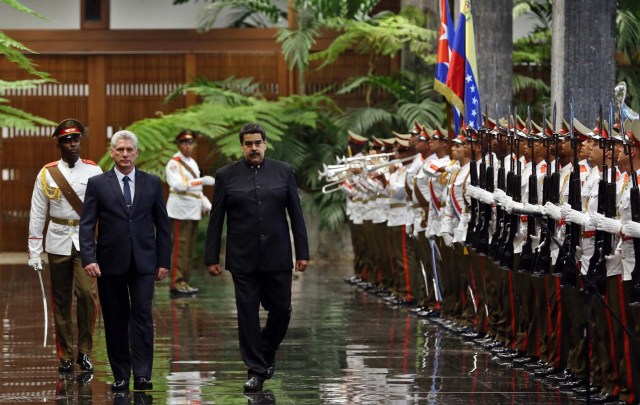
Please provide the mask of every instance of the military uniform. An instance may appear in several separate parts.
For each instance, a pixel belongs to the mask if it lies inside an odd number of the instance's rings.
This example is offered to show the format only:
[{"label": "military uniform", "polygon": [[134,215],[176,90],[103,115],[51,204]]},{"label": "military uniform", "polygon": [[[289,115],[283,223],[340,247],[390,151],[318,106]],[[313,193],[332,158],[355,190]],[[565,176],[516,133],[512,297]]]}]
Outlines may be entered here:
[{"label": "military uniform", "polygon": [[[93,161],[78,158],[72,166],[62,159],[48,164],[41,169],[36,178],[32,195],[29,225],[29,265],[38,266],[44,242],[49,261],[57,353],[61,363],[60,372],[69,372],[73,370],[74,349],[72,303],[74,294],[77,300],[78,361],[82,368],[88,371],[94,369],[88,357],[93,347],[93,330],[97,314],[97,297],[95,280],[84,273],[81,261],[78,234],[80,216],[52,174],[52,170],[58,169],[80,201],[84,201],[85,190],[89,178],[103,172]],[[78,142],[78,136],[84,132],[83,124],[71,119],[60,123],[53,133],[60,143],[66,142],[75,137],[73,142]],[[43,233],[48,216],[50,217],[46,236],[43,240]]]}]

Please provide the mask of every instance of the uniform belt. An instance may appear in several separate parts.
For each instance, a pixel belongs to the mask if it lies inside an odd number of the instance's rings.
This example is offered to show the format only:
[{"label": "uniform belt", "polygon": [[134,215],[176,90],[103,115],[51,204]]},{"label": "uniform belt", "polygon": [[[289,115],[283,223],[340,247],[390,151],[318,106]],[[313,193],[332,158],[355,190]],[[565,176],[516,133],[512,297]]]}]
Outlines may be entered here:
[{"label": "uniform belt", "polygon": [[50,221],[57,224],[61,225],[74,226],[78,226],[81,220],[77,219],[65,219],[53,217],[50,217]]},{"label": "uniform belt", "polygon": [[559,219],[558,224],[560,226],[565,226],[566,224],[566,220],[564,218],[560,220]]},{"label": "uniform belt", "polygon": [[527,223],[528,221],[528,216],[525,215],[521,215],[520,218],[521,223]]},{"label": "uniform belt", "polygon": [[585,238],[589,239],[590,238],[595,237],[596,231],[594,230],[590,230],[592,231],[583,231],[582,233],[582,237]]},{"label": "uniform belt", "polygon": [[170,194],[184,195],[196,198],[201,198],[201,195],[193,193],[186,192],[182,191],[181,191],[174,190],[170,191]]},{"label": "uniform belt", "polygon": [[418,209],[423,207],[418,203],[413,203],[412,207]]},{"label": "uniform belt", "polygon": [[406,207],[406,204],[402,203],[391,203],[390,206],[390,208],[402,208]]},{"label": "uniform belt", "polygon": [[634,239],[633,237],[624,235],[623,233],[620,238],[624,241],[629,241]]}]

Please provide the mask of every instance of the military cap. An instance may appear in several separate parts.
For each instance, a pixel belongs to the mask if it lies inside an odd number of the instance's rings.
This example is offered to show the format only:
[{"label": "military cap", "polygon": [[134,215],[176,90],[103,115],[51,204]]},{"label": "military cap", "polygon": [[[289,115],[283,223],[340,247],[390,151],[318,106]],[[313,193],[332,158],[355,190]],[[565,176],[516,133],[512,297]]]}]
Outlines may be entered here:
[{"label": "military cap", "polygon": [[412,136],[412,134],[403,134],[393,131],[392,132],[393,134],[396,139],[409,140]]},{"label": "military cap", "polygon": [[72,138],[74,135],[79,136],[84,135],[85,131],[83,124],[79,121],[75,119],[65,119],[58,124],[53,133],[52,137],[57,139],[59,142],[65,140]]},{"label": "military cap", "polygon": [[629,138],[635,147],[640,148],[640,120],[634,120],[631,124],[630,126],[625,126],[625,128],[630,127],[630,128],[627,133]]},{"label": "military cap", "polygon": [[194,132],[188,129],[185,129],[176,136],[175,140],[177,143],[184,142],[191,142],[195,141],[196,136]]},{"label": "military cap", "polygon": [[397,142],[399,146],[399,149],[408,149],[410,146],[409,141],[404,139],[397,139],[396,143]]},{"label": "military cap", "polygon": [[365,145],[368,141],[366,137],[359,135],[349,130],[348,133],[348,142],[361,145]]}]

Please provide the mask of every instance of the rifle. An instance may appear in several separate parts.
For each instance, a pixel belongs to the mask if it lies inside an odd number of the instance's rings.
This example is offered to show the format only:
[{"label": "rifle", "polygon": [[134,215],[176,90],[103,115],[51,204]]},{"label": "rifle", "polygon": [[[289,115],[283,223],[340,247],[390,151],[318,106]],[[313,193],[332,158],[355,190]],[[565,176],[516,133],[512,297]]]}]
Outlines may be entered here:
[{"label": "rifle", "polygon": [[[514,251],[514,244],[515,236],[519,228],[519,215],[511,213],[510,216],[509,235],[505,244],[504,253],[501,259],[500,266],[504,268],[513,269]],[[516,169],[512,179],[512,198],[514,202],[521,202],[521,163],[519,156],[515,155],[516,159],[515,163]],[[517,114],[517,108],[514,108],[513,121],[513,126],[514,136],[513,141],[515,150],[519,152],[519,139],[516,132]]]},{"label": "rifle", "polygon": [[[476,226],[478,219],[479,201],[475,198],[471,198],[471,216],[468,225],[464,245],[470,248],[473,244]],[[470,184],[477,187],[479,183],[478,171],[473,144],[473,135],[469,132],[472,128],[468,127],[469,140],[471,147],[470,174]]]},{"label": "rifle", "polygon": [[[554,103],[551,135],[547,140],[547,163],[550,158],[551,143],[554,142],[556,156],[555,159],[555,167],[552,174],[549,166],[543,182],[543,204],[550,202],[557,205],[559,201],[560,185],[558,145],[558,139],[554,131],[556,120],[556,107]],[[536,250],[534,262],[533,276],[541,277],[551,272],[551,249],[552,237],[556,232],[556,221],[552,218],[546,218],[547,226],[542,226],[541,231],[541,239],[540,244]],[[546,106],[543,113],[543,133],[546,134]],[[545,219],[540,220],[545,222]]]},{"label": "rifle", "polygon": [[[486,164],[486,153],[484,145],[482,149],[482,161],[480,169],[481,174],[480,187],[483,187],[488,192],[493,193],[494,187],[493,158],[491,148],[491,139],[488,131],[486,125],[482,125],[480,132],[480,138],[482,143],[482,134],[485,133],[485,141],[489,155],[489,165]],[[480,218],[481,227],[477,229],[477,237],[475,247],[478,254],[483,256],[489,254],[489,229],[493,211],[490,203],[482,203],[481,208],[482,214]]]},{"label": "rifle", "polygon": [[[503,189],[508,196],[512,197],[513,187],[513,178],[515,174],[514,161],[514,146],[515,132],[513,132],[513,136],[510,136],[511,114],[511,106],[509,106],[507,120],[508,118],[507,129],[507,141],[509,142],[510,150],[510,169],[506,176],[506,182],[502,183]],[[499,239],[496,255],[494,258],[497,265],[502,266],[502,260],[506,247],[507,240],[509,236],[511,227],[511,214],[506,211],[506,209],[503,209],[503,216],[502,233]],[[499,174],[499,183],[500,181],[500,172]]]},{"label": "rifle", "polygon": [[[594,287],[601,296],[604,296],[606,285],[606,276],[605,255],[610,254],[611,248],[611,235],[601,230],[596,230],[595,241],[595,248],[593,256],[590,259],[586,277],[592,282],[586,284],[587,291],[593,292]],[[603,135],[602,126],[602,106],[600,107],[598,122],[598,126],[600,130],[600,146],[603,154],[602,175],[598,185],[598,205],[597,212],[606,216],[608,199],[606,195],[610,188],[607,180],[608,168],[606,160],[606,156],[607,142]],[[615,197],[615,188],[613,193]]]},{"label": "rifle", "polygon": [[[562,269],[561,278],[561,285],[577,287],[577,265],[575,260],[576,248],[580,240],[580,233],[581,229],[579,224],[571,223],[567,223],[566,228],[565,239],[556,264],[556,269]],[[582,211],[580,171],[578,156],[578,138],[574,132],[574,107],[572,98],[570,106],[570,134],[573,151],[573,167],[569,182],[569,203],[574,210]]]},{"label": "rifle", "polygon": [[[631,140],[626,139],[626,133],[624,127],[622,112],[622,106],[620,106],[620,128],[624,142],[624,151],[629,157],[632,186],[630,190],[631,214],[631,220],[635,222],[640,222],[640,190],[638,186],[638,176],[635,171],[633,165]],[[634,307],[640,306],[640,238],[634,238],[633,243],[634,251],[636,259],[634,264],[634,268],[632,272],[632,286],[630,292],[629,306]]]},{"label": "rifle", "polygon": [[[528,203],[534,205],[538,205],[537,178],[535,158],[535,148],[534,144],[535,140],[531,131],[531,113],[528,106],[527,113],[527,120],[526,127],[529,146],[531,150],[531,164],[532,170],[529,177],[528,192]],[[522,250],[521,257],[518,270],[521,272],[525,271],[530,272],[533,266],[533,255],[532,246],[533,238],[536,233],[536,226],[535,217],[531,215],[527,215],[527,238]]]},{"label": "rifle", "polygon": [[[502,229],[504,226],[504,210],[500,205],[496,204],[496,220],[494,232],[492,235],[489,250],[489,254],[495,261],[498,251],[500,238],[502,233]],[[506,186],[505,181],[505,176],[504,157],[500,152],[502,139],[502,135],[499,120],[498,104],[496,104],[496,127],[495,129],[499,147],[497,153],[497,155],[500,165],[498,169],[497,188],[504,191]],[[491,160],[493,163],[493,157],[491,154]],[[490,186],[493,187],[493,182]]]}]

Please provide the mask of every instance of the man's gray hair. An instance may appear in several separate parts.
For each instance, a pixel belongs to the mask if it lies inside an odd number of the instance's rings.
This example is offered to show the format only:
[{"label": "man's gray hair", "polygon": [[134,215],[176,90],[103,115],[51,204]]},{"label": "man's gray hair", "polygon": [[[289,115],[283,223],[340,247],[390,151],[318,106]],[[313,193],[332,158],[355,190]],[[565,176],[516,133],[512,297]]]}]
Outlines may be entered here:
[{"label": "man's gray hair", "polygon": [[136,149],[138,149],[138,138],[133,132],[125,130],[122,130],[117,132],[112,136],[111,141],[111,149],[115,148],[115,146],[118,140],[123,139],[129,140],[133,141],[134,147]]}]

